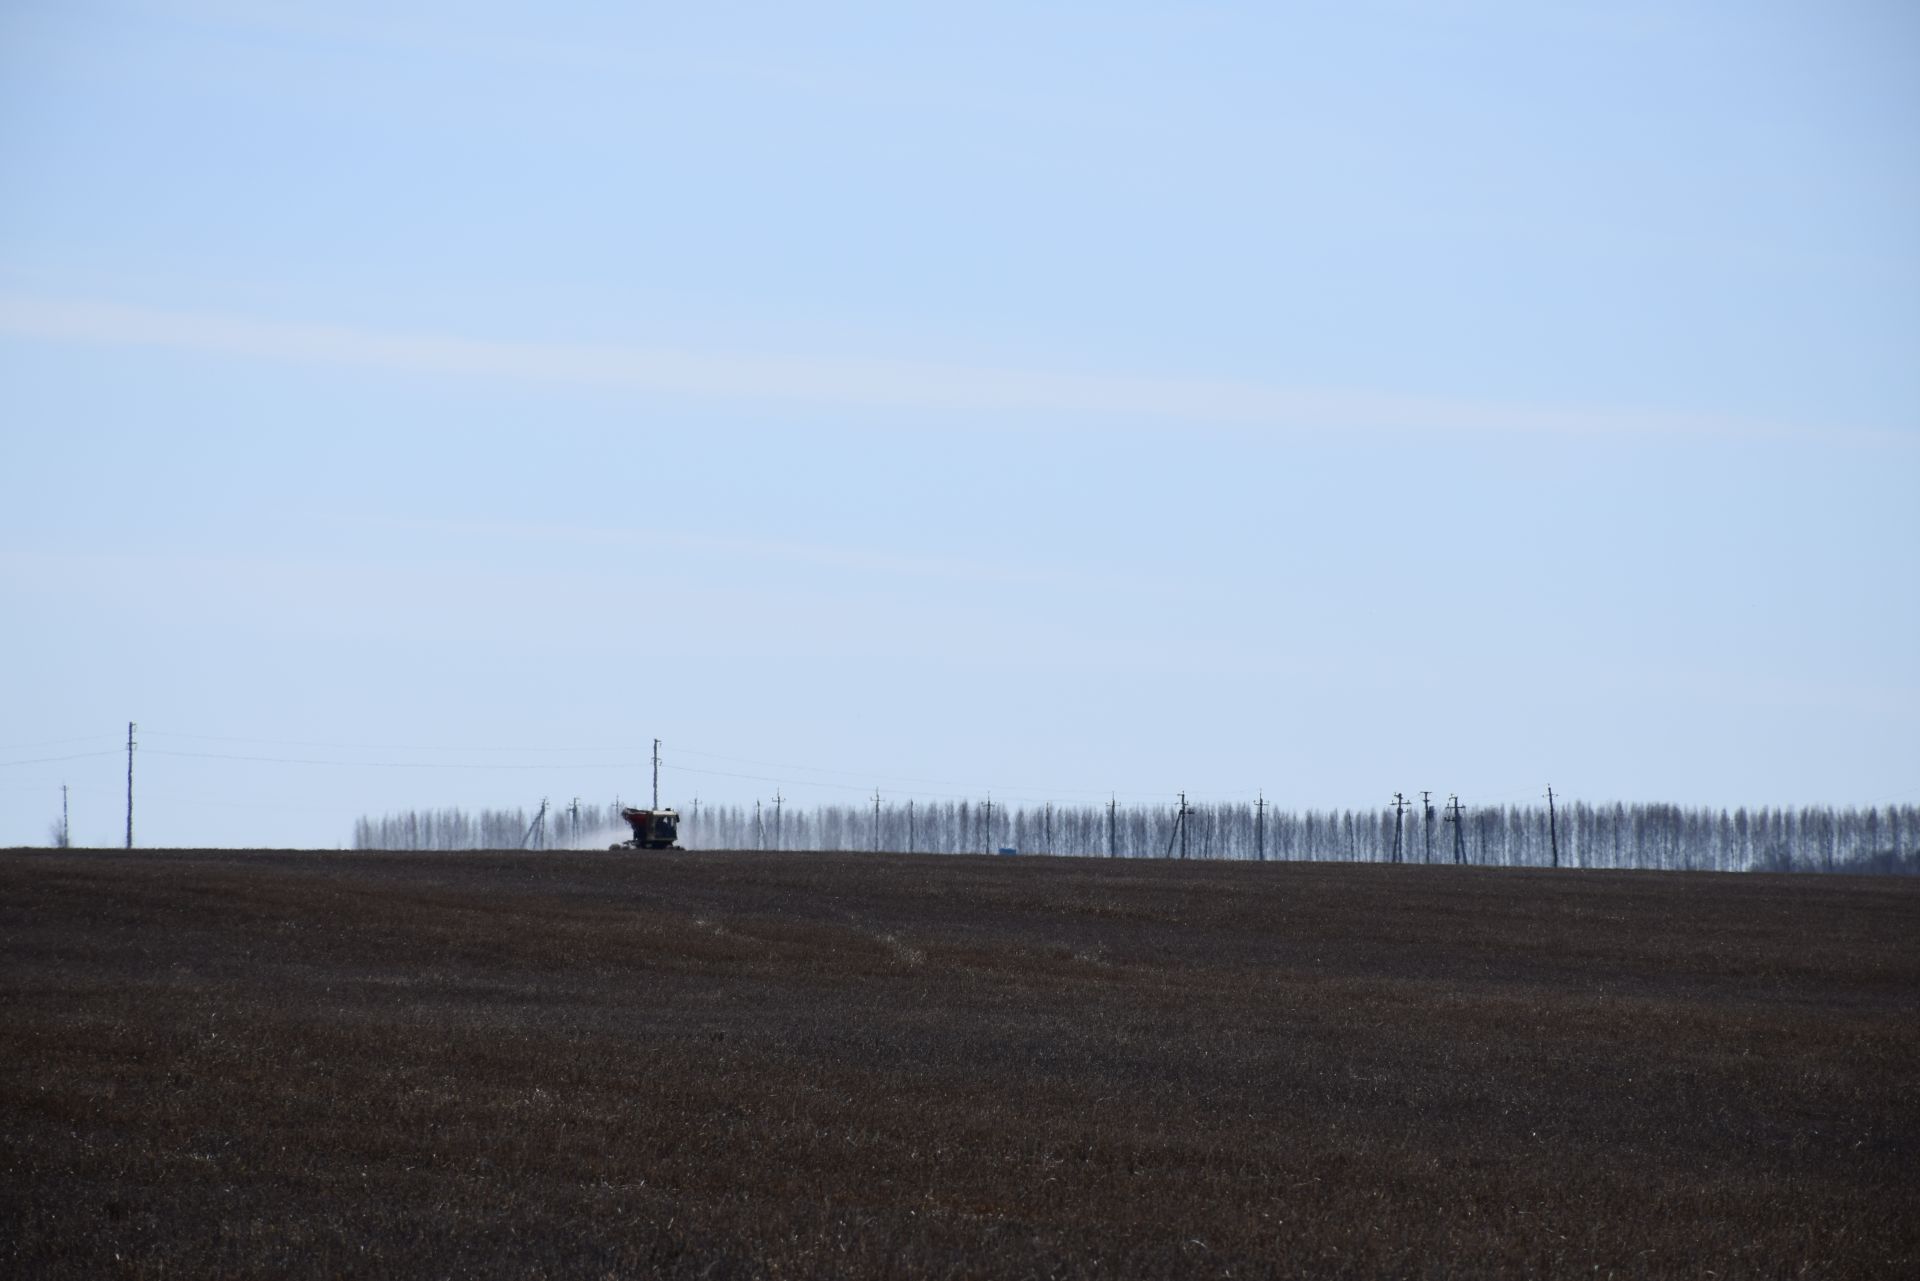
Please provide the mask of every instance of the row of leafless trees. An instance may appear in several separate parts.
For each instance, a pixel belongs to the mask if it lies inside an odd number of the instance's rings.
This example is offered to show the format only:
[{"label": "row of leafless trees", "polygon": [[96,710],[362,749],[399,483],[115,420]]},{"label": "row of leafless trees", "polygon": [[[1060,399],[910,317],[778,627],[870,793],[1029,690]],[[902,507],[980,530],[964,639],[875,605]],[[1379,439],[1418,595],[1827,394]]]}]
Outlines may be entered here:
[{"label": "row of leafless trees", "polygon": [[406,810],[379,818],[362,817],[355,822],[353,844],[355,849],[452,850],[475,849],[508,849],[521,847],[532,825],[532,816],[524,810],[484,809],[475,814],[455,807],[436,810]]},{"label": "row of leafless trees", "polygon": [[[1141,858],[1392,861],[1397,846],[1400,861],[1485,865],[1671,869],[1920,872],[1920,806],[1715,809],[1661,804],[1585,804],[1473,807],[1456,812],[1416,802],[1407,810],[1289,810],[1243,803],[1142,806],[1014,806],[961,800],[847,805],[702,805],[682,812],[681,843],[695,849],[875,850],[938,853],[1017,853]],[[353,845],[361,849],[565,848],[602,846],[627,834],[614,802],[603,809],[551,811],[542,821],[523,809],[406,811],[356,822]]]}]

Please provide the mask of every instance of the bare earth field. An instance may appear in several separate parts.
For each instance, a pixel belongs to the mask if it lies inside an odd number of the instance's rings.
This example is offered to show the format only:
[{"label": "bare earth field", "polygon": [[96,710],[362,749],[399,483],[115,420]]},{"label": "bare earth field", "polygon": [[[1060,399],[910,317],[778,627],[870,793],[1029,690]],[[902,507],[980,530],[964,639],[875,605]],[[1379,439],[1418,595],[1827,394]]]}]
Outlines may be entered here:
[{"label": "bare earth field", "polygon": [[1920,1276],[1920,884],[1902,880],[1391,867],[789,854],[409,854],[0,852],[0,1275],[23,1276],[299,1275],[796,1277],[1573,1276]]}]

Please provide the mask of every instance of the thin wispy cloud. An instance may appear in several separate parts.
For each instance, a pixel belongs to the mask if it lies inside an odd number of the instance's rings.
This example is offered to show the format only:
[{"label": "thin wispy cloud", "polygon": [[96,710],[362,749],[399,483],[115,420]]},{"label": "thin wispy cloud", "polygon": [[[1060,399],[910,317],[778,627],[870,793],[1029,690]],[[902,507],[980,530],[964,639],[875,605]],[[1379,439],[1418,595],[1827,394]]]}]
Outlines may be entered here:
[{"label": "thin wispy cloud", "polygon": [[1531,405],[1118,373],[1070,373],[898,360],[703,351],[669,347],[520,341],[403,332],[0,293],[0,335],[36,341],[172,350],[201,355],[390,371],[473,380],[517,380],[721,401],[777,402],[828,408],[1091,417],[1134,422],[1348,432],[1516,433],[1525,435],[1762,438],[1816,438],[1832,443],[1912,442],[1904,433],[1757,422],[1720,416],[1623,409]]},{"label": "thin wispy cloud", "polygon": [[750,538],[674,531],[513,520],[466,520],[403,516],[361,516],[355,522],[420,533],[455,535],[464,538],[644,549],[674,549],[697,553],[711,553],[739,560],[776,562],[860,573],[1012,586],[1029,585],[1058,588],[1076,584],[1137,590],[1165,590],[1172,585],[1135,576],[1126,579],[1028,564],[1005,564],[952,556],[918,555],[784,539]]}]

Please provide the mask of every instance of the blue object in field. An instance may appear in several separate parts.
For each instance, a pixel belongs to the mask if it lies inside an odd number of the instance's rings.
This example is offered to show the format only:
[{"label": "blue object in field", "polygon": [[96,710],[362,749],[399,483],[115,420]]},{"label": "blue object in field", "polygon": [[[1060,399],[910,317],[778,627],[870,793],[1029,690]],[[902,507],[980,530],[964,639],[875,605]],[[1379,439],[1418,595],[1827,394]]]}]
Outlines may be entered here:
[{"label": "blue object in field", "polygon": [[1017,855],[1017,848],[1012,846],[1003,846],[998,849],[998,854],[1002,856],[1013,856]]}]

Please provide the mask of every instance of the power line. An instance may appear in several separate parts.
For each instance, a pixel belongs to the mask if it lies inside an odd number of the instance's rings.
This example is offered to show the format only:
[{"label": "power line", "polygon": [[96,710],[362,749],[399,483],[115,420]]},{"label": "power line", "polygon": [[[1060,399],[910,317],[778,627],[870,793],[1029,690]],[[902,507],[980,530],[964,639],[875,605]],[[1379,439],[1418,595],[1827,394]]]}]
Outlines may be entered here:
[{"label": "power line", "polygon": [[[882,782],[907,783],[959,789],[963,795],[967,790],[984,791],[990,786],[982,782],[894,775],[854,769],[840,769],[739,757],[681,747],[676,743],[676,752],[681,754],[811,774],[829,774],[852,778],[876,779]],[[1046,791],[1056,794],[1076,794],[1097,795],[1099,788],[1058,787],[1054,788],[1028,788],[1033,791]],[[785,781],[812,786],[837,786],[827,781],[805,779],[791,779]],[[868,784],[863,782],[854,786],[864,792]],[[898,793],[903,789],[887,788],[890,794]]]},{"label": "power line", "polygon": [[[211,760],[346,769],[362,768],[379,769],[462,771],[493,771],[628,770],[651,767],[653,761],[561,762],[451,762],[387,760],[363,761],[209,752],[191,752],[148,747],[151,755],[180,759]],[[866,787],[818,780],[795,779],[698,768],[661,762],[662,768],[672,772],[865,793]],[[1038,804],[1050,799],[1041,789],[1028,789],[1027,794],[1015,794],[1010,799]],[[115,754],[111,751],[45,759],[60,760]],[[952,799],[968,799],[968,792],[947,793]],[[906,795],[902,789],[879,789],[890,795]]]},{"label": "power line", "polygon": [[[343,768],[486,770],[623,770],[653,766],[655,762],[607,761],[506,762],[324,759],[278,755],[187,751],[151,748],[155,754],[182,758]],[[433,746],[390,744],[364,744],[215,735],[149,730],[148,735],[204,741],[312,747],[335,751],[372,751],[466,753],[517,751],[551,753],[603,751],[605,746]],[[899,776],[760,761],[675,746],[677,754],[761,764],[808,774],[841,774],[953,789],[945,794],[959,800],[989,789],[988,784]],[[828,779],[780,777],[659,762],[661,768],[682,773],[865,793],[867,784],[837,783]],[[1060,795],[1097,795],[1097,788],[1056,788],[1027,786],[1011,799],[1039,803]],[[1149,803],[1170,794],[1138,792],[1129,798],[1135,803]],[[0,764],[41,763],[111,753],[93,753]],[[906,787],[881,787],[885,795],[911,795]]]},{"label": "power line", "polygon": [[0,762],[0,768],[41,763],[50,763],[118,755],[121,749],[117,748],[51,757],[33,758]]},{"label": "power line", "polygon": [[45,747],[58,746],[80,742],[115,741],[113,736],[102,734],[87,735],[6,745],[0,745],[0,752],[35,749]]},{"label": "power line", "polygon": [[[438,752],[452,754],[523,752],[552,754],[621,751],[621,744],[551,745],[440,744],[428,745],[350,743],[205,734],[149,728],[140,732],[152,737],[321,748],[344,751]],[[321,760],[270,755],[249,755],[171,751],[147,746],[150,753],[180,757],[344,767],[448,769],[633,769],[650,763],[625,761],[510,763]],[[826,773],[958,789],[952,794],[957,800],[988,789],[987,784],[771,762],[676,746],[677,754],[756,764],[808,773]],[[825,780],[783,778],[705,770],[662,762],[664,769],[826,788],[843,787]],[[1006,797],[1037,802],[1065,795],[1097,795],[1099,788],[1026,786]],[[1920,797],[1908,795],[1850,802],[1811,802],[1815,808],[1867,808],[1920,803]],[[0,767],[65,761],[118,754],[122,746],[102,751],[0,762]],[[109,735],[85,735],[0,746],[0,752],[67,743],[107,740]],[[1483,793],[1489,800],[1515,802],[1533,794],[1525,788]],[[1131,804],[1146,804],[1174,796],[1173,792],[1130,792]],[[1242,796],[1256,788],[1213,789],[1216,797]],[[907,795],[906,788],[881,788],[887,795]],[[868,791],[864,782],[846,790]],[[1801,808],[1797,806],[1768,804],[1768,808]],[[1712,806],[1705,802],[1675,802],[1681,804]]]},{"label": "power line", "polygon": [[358,743],[216,735],[150,729],[144,732],[151,736],[213,742],[230,742],[277,746],[309,747],[348,751],[395,751],[463,753],[478,752],[532,752],[536,753],[597,752],[619,751],[626,745],[608,743],[572,746],[443,744],[439,745]]},{"label": "power line", "polygon": [[[868,795],[873,789],[864,785],[705,769],[663,762],[663,768],[671,772],[789,785],[804,788],[827,789]],[[883,795],[901,797],[918,795],[963,800],[978,794],[974,791],[932,791],[925,789],[881,788]],[[1040,804],[1054,798],[1042,789],[1028,788],[1013,794],[1003,794],[1004,799]],[[622,766],[597,766],[593,768],[626,768]],[[559,766],[538,766],[529,768],[563,768]],[[466,768],[458,765],[447,765],[449,769]],[[1147,804],[1152,801],[1143,799],[1133,803]],[[1155,799],[1164,794],[1146,794]],[[993,790],[982,787],[979,791]]]},{"label": "power line", "polygon": [[334,760],[217,753],[184,752],[149,747],[149,754],[177,758],[348,768],[386,768],[460,771],[466,770],[628,770],[646,767],[647,762],[500,763],[488,762],[368,761]]}]

